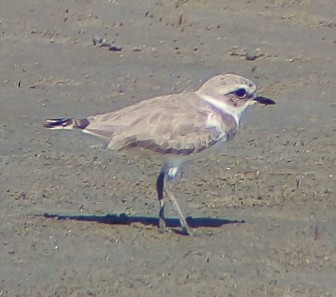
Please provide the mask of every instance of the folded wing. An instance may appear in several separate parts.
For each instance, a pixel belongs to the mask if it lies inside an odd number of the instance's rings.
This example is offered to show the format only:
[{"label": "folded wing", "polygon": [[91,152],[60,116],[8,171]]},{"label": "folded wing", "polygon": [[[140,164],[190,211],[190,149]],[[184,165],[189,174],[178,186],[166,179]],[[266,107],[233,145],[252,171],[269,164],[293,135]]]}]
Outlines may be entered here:
[{"label": "folded wing", "polygon": [[127,148],[141,148],[160,153],[167,154],[187,155],[200,152],[216,143],[219,139],[228,137],[230,134],[235,133],[236,127],[233,120],[222,115],[206,103],[197,97],[196,93],[185,93],[177,95],[170,95],[142,101],[136,104],[114,112],[87,118],[89,125],[85,128],[84,132],[105,138],[109,140],[109,148],[116,150],[121,150]]}]

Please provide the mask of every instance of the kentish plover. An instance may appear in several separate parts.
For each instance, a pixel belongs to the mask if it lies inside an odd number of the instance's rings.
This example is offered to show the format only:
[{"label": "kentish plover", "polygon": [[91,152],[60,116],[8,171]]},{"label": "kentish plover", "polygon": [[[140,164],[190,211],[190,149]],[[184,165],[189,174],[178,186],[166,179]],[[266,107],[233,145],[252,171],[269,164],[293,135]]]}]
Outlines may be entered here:
[{"label": "kentish plover", "polygon": [[[159,216],[159,227],[162,231],[165,227],[164,200],[164,192],[172,202],[176,210],[184,233],[190,235],[190,229],[184,216],[174,196],[170,190],[169,185],[178,172],[179,167],[186,161],[210,151],[210,149],[223,144],[234,137],[238,129],[241,116],[247,107],[257,102],[264,104],[276,104],[273,100],[256,95],[256,85],[250,80],[240,76],[231,74],[215,76],[208,80],[196,92],[185,92],[157,97],[143,101],[116,111],[80,119],[49,119],[44,126],[50,129],[78,129],[82,131],[105,139],[108,143],[108,148],[116,151],[137,149],[147,151],[151,154],[156,154],[162,159],[162,167],[156,183],[157,194],[160,205]],[[166,181],[167,186],[163,187]]]}]

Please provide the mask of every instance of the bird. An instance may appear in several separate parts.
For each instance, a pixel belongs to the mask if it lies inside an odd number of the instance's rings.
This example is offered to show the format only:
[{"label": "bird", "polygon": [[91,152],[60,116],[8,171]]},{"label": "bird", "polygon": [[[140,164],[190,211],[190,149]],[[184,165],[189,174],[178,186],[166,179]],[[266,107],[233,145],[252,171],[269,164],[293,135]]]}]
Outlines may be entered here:
[{"label": "bird", "polygon": [[164,196],[167,196],[172,203],[177,213],[181,227],[181,234],[192,235],[191,229],[171,189],[173,180],[178,176],[182,165],[186,162],[207,154],[235,137],[239,127],[241,116],[249,106],[253,105],[257,102],[266,105],[272,105],[277,102],[269,98],[257,95],[257,88],[255,82],[236,74],[220,74],[208,79],[197,91],[186,91],[176,94],[169,94],[143,100],[135,104],[110,112],[78,119],[70,118],[47,119],[44,128],[59,130],[80,130],[85,133],[93,135],[105,140],[109,149],[116,151],[131,153],[135,150],[145,152],[160,158],[162,166],[156,181],[157,198],[159,202],[158,227],[160,231],[167,230],[166,224]]}]

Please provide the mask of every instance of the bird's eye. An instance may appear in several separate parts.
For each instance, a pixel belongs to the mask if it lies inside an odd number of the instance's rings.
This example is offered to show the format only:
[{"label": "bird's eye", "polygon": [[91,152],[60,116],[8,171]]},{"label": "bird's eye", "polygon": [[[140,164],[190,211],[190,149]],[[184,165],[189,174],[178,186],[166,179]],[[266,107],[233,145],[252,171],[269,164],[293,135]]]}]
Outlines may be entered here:
[{"label": "bird's eye", "polygon": [[238,98],[242,99],[247,97],[247,93],[245,89],[244,88],[241,88],[237,89],[234,93]]}]

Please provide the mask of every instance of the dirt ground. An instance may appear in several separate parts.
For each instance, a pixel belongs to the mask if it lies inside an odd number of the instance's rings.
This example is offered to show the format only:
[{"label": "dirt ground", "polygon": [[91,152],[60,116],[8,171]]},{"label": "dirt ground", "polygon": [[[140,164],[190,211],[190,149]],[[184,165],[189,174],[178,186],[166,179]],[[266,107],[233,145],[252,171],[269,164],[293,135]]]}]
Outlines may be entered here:
[{"label": "dirt ground", "polygon": [[[0,158],[1,162],[0,239],[0,296],[259,296],[336,296],[336,217],[335,213],[336,119],[335,85],[336,69],[336,13],[334,0],[248,0],[226,1],[217,0],[141,1],[94,0],[48,1],[0,0]],[[155,193],[155,182],[160,166],[159,161],[121,155],[105,150],[97,139],[79,133],[50,131],[42,127],[46,118],[61,117],[81,117],[115,110],[153,96],[195,89],[211,76],[221,73],[237,73],[256,81],[263,95],[276,99],[277,105],[270,107],[257,106],[249,111],[236,138],[218,154],[190,163],[176,186],[175,193],[195,233],[193,237],[179,235],[176,215],[169,205],[169,224],[173,231],[162,234],[157,231],[158,204]],[[104,37],[115,48],[93,46],[92,36]]]}]

